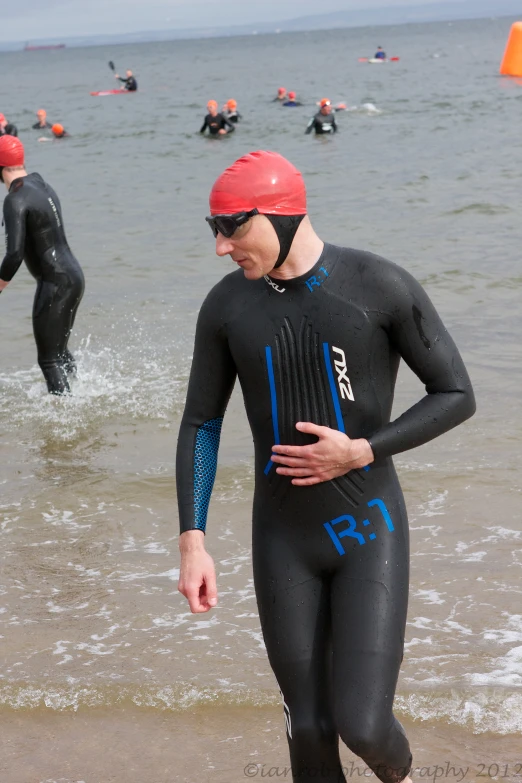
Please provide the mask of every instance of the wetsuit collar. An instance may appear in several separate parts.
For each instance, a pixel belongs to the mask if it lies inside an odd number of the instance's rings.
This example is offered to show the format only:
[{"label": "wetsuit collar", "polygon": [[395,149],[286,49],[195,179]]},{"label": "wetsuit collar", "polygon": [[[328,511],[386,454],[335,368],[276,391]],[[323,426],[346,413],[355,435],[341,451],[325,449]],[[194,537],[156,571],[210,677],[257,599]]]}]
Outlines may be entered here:
[{"label": "wetsuit collar", "polygon": [[318,289],[326,280],[334,266],[338,256],[338,254],[333,246],[325,242],[322,253],[314,265],[304,274],[293,278],[285,279],[274,278],[267,275],[263,276],[265,281],[275,292],[283,294],[286,292],[302,289],[312,292]]}]

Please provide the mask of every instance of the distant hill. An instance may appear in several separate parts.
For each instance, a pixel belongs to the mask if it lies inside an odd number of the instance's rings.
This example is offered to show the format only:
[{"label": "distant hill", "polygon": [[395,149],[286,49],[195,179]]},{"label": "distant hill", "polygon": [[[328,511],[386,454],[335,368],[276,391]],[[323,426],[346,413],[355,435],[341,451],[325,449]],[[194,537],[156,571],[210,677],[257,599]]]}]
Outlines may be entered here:
[{"label": "distant hill", "polygon": [[[184,39],[222,37],[280,32],[289,32],[383,25],[389,25],[506,16],[522,18],[522,3],[518,0],[452,0],[444,2],[435,2],[416,6],[408,5],[389,6],[378,8],[365,8],[305,16],[289,20],[255,24],[220,27],[205,27],[189,29],[172,29],[157,31],[145,31],[120,35],[105,35],[65,38],[61,40],[69,46],[92,46],[110,44],[125,44]],[[23,49],[24,43],[0,43],[0,51]],[[39,45],[50,43],[47,39],[37,40],[32,39],[32,44]]]}]

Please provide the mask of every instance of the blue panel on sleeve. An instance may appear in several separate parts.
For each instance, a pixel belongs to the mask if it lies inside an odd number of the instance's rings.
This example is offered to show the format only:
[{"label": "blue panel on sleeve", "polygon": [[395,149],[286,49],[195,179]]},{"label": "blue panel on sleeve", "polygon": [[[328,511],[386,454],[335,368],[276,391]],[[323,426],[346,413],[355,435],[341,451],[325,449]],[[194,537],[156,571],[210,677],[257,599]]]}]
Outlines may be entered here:
[{"label": "blue panel on sleeve", "polygon": [[219,417],[207,421],[198,428],[196,439],[194,458],[194,503],[195,527],[205,532],[208,509],[216,473],[218,453],[223,417]]}]

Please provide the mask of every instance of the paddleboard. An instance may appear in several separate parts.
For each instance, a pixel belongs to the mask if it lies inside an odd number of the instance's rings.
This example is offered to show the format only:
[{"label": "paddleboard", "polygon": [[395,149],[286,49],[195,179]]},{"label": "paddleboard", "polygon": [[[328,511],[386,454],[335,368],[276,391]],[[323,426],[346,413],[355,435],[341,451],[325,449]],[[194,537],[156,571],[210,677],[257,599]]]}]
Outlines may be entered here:
[{"label": "paddleboard", "polygon": [[116,90],[95,91],[90,93],[91,96],[106,96],[111,95],[130,94],[138,91],[131,91],[127,90],[115,89]]}]

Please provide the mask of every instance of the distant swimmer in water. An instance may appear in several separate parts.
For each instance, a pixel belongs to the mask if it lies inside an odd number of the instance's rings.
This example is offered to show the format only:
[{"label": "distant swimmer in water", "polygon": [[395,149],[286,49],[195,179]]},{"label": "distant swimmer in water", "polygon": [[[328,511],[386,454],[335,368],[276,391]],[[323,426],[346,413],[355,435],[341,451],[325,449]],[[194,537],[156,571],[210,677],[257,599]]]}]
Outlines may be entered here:
[{"label": "distant swimmer in water", "polygon": [[8,122],[4,114],[0,113],[0,136],[7,135],[18,137],[18,131],[17,127],[13,124]]},{"label": "distant swimmer in water", "polygon": [[39,109],[36,113],[38,120],[32,127],[33,129],[37,129],[41,130],[45,129],[49,129],[53,126],[46,120],[47,114],[45,109]]},{"label": "distant swimmer in water", "polygon": [[287,99],[282,105],[286,107],[295,107],[302,106],[301,102],[297,101],[296,97],[296,93],[294,91],[290,91],[288,94],[288,98]]},{"label": "distant swimmer in water", "polygon": [[19,139],[4,135],[0,140],[0,179],[7,186],[8,194],[2,207],[6,233],[6,254],[0,266],[0,292],[9,284],[24,260],[37,285],[33,308],[33,328],[38,354],[38,362],[46,381],[49,393],[59,396],[70,392],[68,376],[75,372],[75,359],[68,349],[68,341],[84,289],[84,277],[81,267],[69,248],[64,230],[60,202],[54,190],[36,173],[27,174],[24,161],[24,148]]},{"label": "distant swimmer in water", "polygon": [[237,101],[234,99],[229,99],[223,108],[222,113],[223,117],[231,123],[237,124],[242,118],[242,116],[239,112],[237,108]]},{"label": "distant swimmer in water", "polygon": [[386,54],[383,50],[382,47],[378,46],[377,51],[374,56],[374,59],[379,59],[384,60],[388,58],[386,58]]},{"label": "distant swimmer in water", "polygon": [[55,138],[63,138],[71,136],[60,123],[56,123],[52,126],[51,130]]},{"label": "distant swimmer in water", "polygon": [[310,121],[305,131],[306,134],[311,133],[313,129],[317,135],[335,133],[338,129],[335,119],[335,115],[332,111],[331,103],[329,99],[325,98],[320,101],[320,110]]},{"label": "distant swimmer in water", "polygon": [[287,100],[287,92],[285,87],[279,87],[278,90],[277,96],[273,99],[273,102],[281,102]]},{"label": "distant swimmer in water", "polygon": [[55,139],[69,138],[70,134],[64,129],[63,125],[56,123],[51,126],[52,137],[41,137],[37,140],[40,142],[46,142],[51,141]]},{"label": "distant swimmer in water", "polygon": [[137,81],[133,75],[132,70],[126,70],[126,77],[120,77],[117,73],[114,77],[123,83],[122,89],[129,91],[137,91],[138,87]]},{"label": "distant swimmer in water", "polygon": [[210,135],[225,135],[235,130],[234,124],[218,112],[218,103],[214,100],[209,100],[207,104],[208,113],[200,130],[200,133],[204,133],[207,127]]}]

